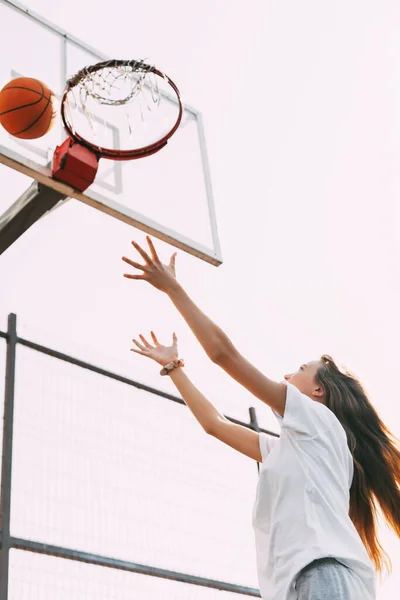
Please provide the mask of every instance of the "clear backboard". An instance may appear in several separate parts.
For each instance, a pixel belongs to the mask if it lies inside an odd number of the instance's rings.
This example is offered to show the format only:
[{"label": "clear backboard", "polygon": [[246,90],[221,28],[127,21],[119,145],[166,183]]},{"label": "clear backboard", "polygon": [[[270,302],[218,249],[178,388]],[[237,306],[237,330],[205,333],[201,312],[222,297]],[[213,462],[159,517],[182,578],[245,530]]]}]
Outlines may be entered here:
[{"label": "clear backboard", "polygon": [[[46,211],[56,204],[62,211],[62,202],[57,204],[57,199],[73,198],[155,236],[216,266],[222,263],[202,119],[198,111],[186,105],[181,126],[165,148],[155,155],[134,161],[118,162],[101,159],[96,181],[86,192],[79,192],[52,178],[50,167],[54,150],[66,137],[59,117],[51,132],[39,140],[25,141],[11,137],[0,125],[0,178],[10,177],[10,169],[14,169],[15,193],[0,200],[0,253],[38,218],[30,200],[39,194],[48,199]],[[21,76],[32,77],[43,80],[60,99],[67,79],[82,68],[108,58],[26,8],[16,1],[0,0],[0,21],[1,25],[0,48],[0,88],[13,78]],[[118,143],[122,133],[111,123],[105,124],[111,145]],[[176,102],[172,97],[164,94],[163,103]],[[26,227],[18,225],[18,214],[27,223]],[[24,44],[15,44],[15,31],[20,39],[24,40]],[[29,178],[36,181],[28,190]],[[163,70],[165,65],[155,65]]]}]

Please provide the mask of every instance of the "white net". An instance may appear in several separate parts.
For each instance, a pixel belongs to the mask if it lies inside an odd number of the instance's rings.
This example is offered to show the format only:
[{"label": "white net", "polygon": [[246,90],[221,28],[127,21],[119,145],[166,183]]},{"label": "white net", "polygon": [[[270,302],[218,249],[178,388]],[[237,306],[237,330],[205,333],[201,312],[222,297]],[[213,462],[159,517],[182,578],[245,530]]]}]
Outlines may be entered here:
[{"label": "white net", "polygon": [[100,147],[115,150],[126,150],[146,147],[155,143],[169,133],[176,123],[179,113],[179,104],[170,94],[171,89],[167,76],[140,61],[123,62],[119,61],[109,61],[101,64],[101,68],[89,67],[83,69],[68,81],[69,90],[66,95],[65,115],[72,132],[80,136],[90,143]]},{"label": "white net", "polygon": [[81,96],[81,102],[85,103],[88,97],[92,98],[100,104],[113,105],[123,105],[135,101],[138,97],[142,98],[151,111],[151,104],[159,106],[161,98],[157,77],[150,67],[141,62],[133,61],[130,63],[115,65],[114,61],[108,61],[101,69],[93,71],[89,69],[84,69],[82,78],[80,79],[78,88]]}]

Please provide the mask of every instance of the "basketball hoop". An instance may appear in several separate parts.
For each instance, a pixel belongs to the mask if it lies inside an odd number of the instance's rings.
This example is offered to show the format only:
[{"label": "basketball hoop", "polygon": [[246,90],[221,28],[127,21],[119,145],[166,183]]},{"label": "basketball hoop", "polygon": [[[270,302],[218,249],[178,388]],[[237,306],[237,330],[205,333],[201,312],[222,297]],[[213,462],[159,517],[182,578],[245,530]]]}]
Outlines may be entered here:
[{"label": "basketball hoop", "polygon": [[[130,160],[149,156],[161,150],[176,131],[181,123],[183,109],[179,90],[172,80],[156,68],[136,60],[108,60],[82,69],[68,81],[63,96],[61,104],[61,116],[65,129],[72,140],[87,147],[101,158],[116,160]],[[150,113],[161,105],[162,98],[159,86],[159,80],[165,81],[173,91],[177,101],[177,109],[176,120],[168,130],[160,135],[159,139],[139,148],[121,149],[107,147],[89,140],[79,132],[74,122],[74,118],[78,112],[84,115],[93,129],[94,119],[92,111],[93,106],[125,107],[125,115],[129,124],[130,112],[135,109],[140,111],[143,123],[146,122],[146,111]]]},{"label": "basketball hoop", "polygon": [[[94,181],[100,157],[122,162],[150,156],[158,152],[167,145],[169,140],[177,130],[182,120],[183,108],[178,88],[170,78],[154,67],[137,60],[121,60],[115,59],[98,63],[84,68],[67,81],[61,103],[61,116],[64,127],[69,137],[62,145],[57,147],[53,159],[53,177],[72,185],[83,191]],[[118,131],[117,140],[113,139],[114,147],[108,145],[110,135]]]}]

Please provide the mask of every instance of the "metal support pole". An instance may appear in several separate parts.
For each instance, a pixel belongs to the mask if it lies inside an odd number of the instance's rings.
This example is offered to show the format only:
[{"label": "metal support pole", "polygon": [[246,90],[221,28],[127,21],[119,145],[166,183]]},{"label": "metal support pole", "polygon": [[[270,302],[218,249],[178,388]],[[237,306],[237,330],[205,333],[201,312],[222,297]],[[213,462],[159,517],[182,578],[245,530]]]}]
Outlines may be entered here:
[{"label": "metal support pole", "polygon": [[56,207],[61,201],[66,199],[65,195],[44,185],[34,181],[28,189],[7,210],[4,214],[0,216],[0,255],[6,250],[26,231],[35,223],[48,212]]},{"label": "metal support pole", "polygon": [[[250,419],[250,427],[255,431],[259,433],[261,431],[260,430],[257,419],[256,412],[254,407],[250,407],[249,409]],[[258,462],[257,461],[257,466],[258,474],[260,470],[260,466]]]},{"label": "metal support pole", "polygon": [[9,562],[10,542],[11,542],[10,533],[11,488],[13,431],[15,376],[17,334],[16,325],[17,319],[15,314],[9,314],[8,319],[7,346],[6,363],[5,395],[4,404],[3,439],[2,471],[0,505],[0,518],[2,534],[1,539],[0,562],[0,600],[7,600],[8,596]]}]

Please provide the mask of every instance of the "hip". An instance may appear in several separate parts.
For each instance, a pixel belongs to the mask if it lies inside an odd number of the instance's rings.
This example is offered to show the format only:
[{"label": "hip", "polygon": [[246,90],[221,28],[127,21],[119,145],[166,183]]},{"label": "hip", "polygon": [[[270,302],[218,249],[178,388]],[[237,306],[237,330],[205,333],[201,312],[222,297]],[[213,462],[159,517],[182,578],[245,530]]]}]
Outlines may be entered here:
[{"label": "hip", "polygon": [[319,600],[322,598],[325,600],[375,600],[375,590],[369,590],[358,574],[335,558],[329,557],[315,560],[302,569],[296,578],[295,585],[297,596],[297,600]]}]

